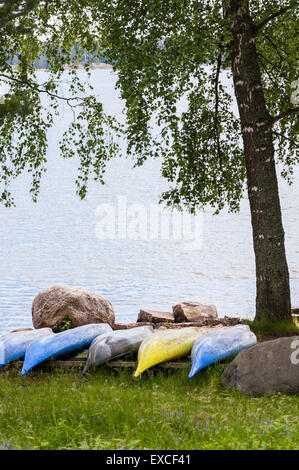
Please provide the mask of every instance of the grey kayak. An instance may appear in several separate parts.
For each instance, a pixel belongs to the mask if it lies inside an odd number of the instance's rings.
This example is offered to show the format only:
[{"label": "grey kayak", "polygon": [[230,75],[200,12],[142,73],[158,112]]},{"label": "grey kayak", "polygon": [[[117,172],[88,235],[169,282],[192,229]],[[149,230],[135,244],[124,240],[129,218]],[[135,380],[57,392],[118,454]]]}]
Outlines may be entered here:
[{"label": "grey kayak", "polygon": [[89,348],[87,361],[82,374],[84,374],[91,368],[109,361],[114,358],[130,353],[137,352],[141,343],[145,338],[154,333],[152,326],[144,326],[142,327],[138,327],[126,330],[119,330],[112,333],[108,333],[94,339]]}]

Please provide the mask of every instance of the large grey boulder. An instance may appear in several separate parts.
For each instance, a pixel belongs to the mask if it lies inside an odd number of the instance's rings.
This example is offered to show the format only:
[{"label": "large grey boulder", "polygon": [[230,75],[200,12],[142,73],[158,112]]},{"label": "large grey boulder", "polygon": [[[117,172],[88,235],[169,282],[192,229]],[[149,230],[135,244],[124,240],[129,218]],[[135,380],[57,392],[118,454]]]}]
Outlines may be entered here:
[{"label": "large grey boulder", "polygon": [[247,350],[242,351],[229,365],[226,369],[221,378],[222,383],[229,388],[234,388],[241,391],[246,394],[262,395],[264,394],[283,391],[288,392],[294,392],[299,391],[299,336],[285,337],[270,341],[260,343]]},{"label": "large grey boulder", "polygon": [[58,332],[57,326],[66,319],[71,322],[71,328],[94,323],[107,323],[111,326],[114,326],[115,316],[114,311],[110,302],[104,297],[98,294],[90,292],[82,288],[69,286],[54,286],[39,293],[35,298],[32,305],[32,317],[34,328],[50,327],[51,328],[55,327]]}]

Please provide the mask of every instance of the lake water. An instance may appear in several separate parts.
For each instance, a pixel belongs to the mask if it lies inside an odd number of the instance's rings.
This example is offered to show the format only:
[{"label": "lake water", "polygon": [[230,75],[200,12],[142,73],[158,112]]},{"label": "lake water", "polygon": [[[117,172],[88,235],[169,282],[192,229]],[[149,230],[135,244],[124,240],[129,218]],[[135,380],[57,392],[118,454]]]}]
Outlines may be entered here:
[{"label": "lake water", "polygon": [[[137,240],[127,239],[103,240],[96,235],[101,219],[99,212],[103,203],[116,205],[119,197],[126,198],[128,208],[137,202],[147,209],[152,204],[158,202],[160,194],[168,185],[160,176],[160,164],[158,160],[148,162],[141,168],[132,170],[132,161],[124,158],[113,160],[108,165],[105,186],[91,183],[86,200],[82,201],[75,195],[75,184],[78,162],[74,160],[64,160],[59,157],[58,139],[73,117],[65,105],[49,134],[48,170],[42,182],[41,193],[37,205],[32,202],[28,193],[28,179],[26,175],[19,178],[13,185],[17,208],[0,208],[0,277],[0,334],[13,328],[31,326],[31,305],[36,293],[57,283],[80,286],[105,295],[113,304],[118,322],[136,321],[140,307],[169,311],[174,303],[191,300],[215,304],[220,316],[231,315],[250,317],[254,314],[255,296],[255,273],[248,200],[243,199],[240,214],[230,214],[225,211],[214,217],[209,209],[202,216],[203,228],[203,237],[201,249],[187,249],[185,240]],[[292,305],[299,304],[299,250],[298,246],[299,198],[299,172],[297,168],[294,183],[291,187],[280,179],[280,190],[286,239],[286,246],[291,279]],[[103,102],[107,111],[120,117],[122,105],[114,88],[116,77],[107,70],[95,70],[91,73],[96,93]],[[42,81],[44,72],[39,72]]]}]

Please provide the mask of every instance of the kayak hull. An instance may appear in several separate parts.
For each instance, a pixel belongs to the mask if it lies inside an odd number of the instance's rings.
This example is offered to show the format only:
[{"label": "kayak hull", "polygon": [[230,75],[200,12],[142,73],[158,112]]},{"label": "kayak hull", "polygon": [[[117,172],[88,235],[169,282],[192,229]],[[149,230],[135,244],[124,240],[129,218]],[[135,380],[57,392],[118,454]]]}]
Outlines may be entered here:
[{"label": "kayak hull", "polygon": [[109,324],[89,324],[61,332],[49,337],[42,338],[32,343],[26,350],[25,358],[21,375],[24,375],[37,365],[48,360],[57,358],[63,356],[76,354],[87,348],[96,337],[102,334],[113,331]]},{"label": "kayak hull", "polygon": [[196,339],[201,335],[200,328],[194,327],[189,327],[181,329],[159,332],[145,339],[141,344],[138,353],[138,366],[134,374],[134,378],[138,378],[142,372],[151,367],[162,362],[175,359],[187,355],[190,351]]},{"label": "kayak hull", "polygon": [[89,369],[109,361],[114,358],[122,356],[129,353],[137,352],[140,345],[143,340],[154,333],[152,326],[145,326],[143,327],[138,327],[126,330],[120,330],[110,333],[104,334],[94,339],[90,346],[88,353],[88,358],[85,366],[83,372],[84,375]]},{"label": "kayak hull", "polygon": [[226,329],[214,331],[206,334],[196,340],[192,349],[191,356],[192,366],[188,377],[191,378],[200,370],[213,363],[233,356],[237,354],[241,351],[249,348],[255,345],[257,341],[256,336],[252,333],[247,325],[240,325]]},{"label": "kayak hull", "polygon": [[40,338],[52,335],[54,335],[53,331],[49,328],[43,328],[41,329],[25,331],[20,331],[6,334],[0,337],[0,368],[9,363],[13,361],[23,359],[27,348],[32,342]]}]

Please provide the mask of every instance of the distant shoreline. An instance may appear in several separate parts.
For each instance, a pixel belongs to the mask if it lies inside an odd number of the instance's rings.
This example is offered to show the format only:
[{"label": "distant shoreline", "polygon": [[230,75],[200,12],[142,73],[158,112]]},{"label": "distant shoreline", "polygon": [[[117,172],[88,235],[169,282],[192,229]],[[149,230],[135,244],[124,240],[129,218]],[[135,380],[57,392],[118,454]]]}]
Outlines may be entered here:
[{"label": "distant shoreline", "polygon": [[[89,67],[90,70],[103,69],[108,69],[112,70],[112,66],[111,64],[103,63],[91,63]],[[68,64],[64,65],[64,70],[84,70],[84,65],[81,63],[74,67]],[[35,68],[36,71],[48,72],[51,69],[43,68]],[[17,70],[17,65],[13,65],[12,68],[13,70]]]}]

